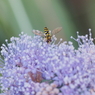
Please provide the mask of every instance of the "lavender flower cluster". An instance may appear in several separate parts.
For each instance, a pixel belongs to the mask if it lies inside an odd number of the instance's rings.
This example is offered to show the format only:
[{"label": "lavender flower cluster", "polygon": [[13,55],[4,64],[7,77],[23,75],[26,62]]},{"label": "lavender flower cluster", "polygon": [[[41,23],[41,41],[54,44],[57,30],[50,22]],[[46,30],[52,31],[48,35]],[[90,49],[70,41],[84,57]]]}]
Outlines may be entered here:
[{"label": "lavender flower cluster", "polygon": [[77,39],[76,39],[72,37],[78,44],[78,49],[75,49],[72,42],[64,42],[56,44],[54,42],[49,44],[45,42],[43,42],[43,38],[39,36],[34,36],[33,38],[23,33],[20,34],[19,37],[12,37],[10,40],[10,44],[7,39],[6,41],[6,45],[4,44],[0,47],[2,48],[1,52],[2,57],[3,55],[4,66],[0,69],[0,73],[3,75],[0,78],[0,82],[2,93],[1,95],[94,95],[95,93],[95,74],[95,44],[93,43],[93,39],[91,34],[91,30],[89,28],[89,35],[81,36],[77,33]]}]

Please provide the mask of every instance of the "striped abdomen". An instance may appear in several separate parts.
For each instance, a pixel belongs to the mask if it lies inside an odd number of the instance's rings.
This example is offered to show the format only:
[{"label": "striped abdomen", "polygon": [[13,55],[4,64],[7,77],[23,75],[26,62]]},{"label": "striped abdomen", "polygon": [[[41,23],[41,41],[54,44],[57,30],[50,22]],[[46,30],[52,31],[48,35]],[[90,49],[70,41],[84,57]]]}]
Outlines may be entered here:
[{"label": "striped abdomen", "polygon": [[44,27],[44,31],[45,37],[47,43],[51,42],[51,35],[47,27]]}]

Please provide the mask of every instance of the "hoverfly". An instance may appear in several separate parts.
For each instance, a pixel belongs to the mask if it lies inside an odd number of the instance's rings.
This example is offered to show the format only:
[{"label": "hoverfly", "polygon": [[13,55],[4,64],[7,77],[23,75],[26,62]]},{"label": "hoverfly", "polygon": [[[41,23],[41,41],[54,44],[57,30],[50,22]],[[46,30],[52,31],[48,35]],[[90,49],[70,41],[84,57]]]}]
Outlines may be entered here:
[{"label": "hoverfly", "polygon": [[61,31],[62,29],[62,27],[58,27],[56,28],[52,31],[48,30],[48,28],[46,27],[44,27],[44,32],[37,30],[35,30],[31,31],[35,34],[40,36],[44,38],[44,42],[45,40],[48,44],[49,43],[52,41],[52,36],[57,33]]}]

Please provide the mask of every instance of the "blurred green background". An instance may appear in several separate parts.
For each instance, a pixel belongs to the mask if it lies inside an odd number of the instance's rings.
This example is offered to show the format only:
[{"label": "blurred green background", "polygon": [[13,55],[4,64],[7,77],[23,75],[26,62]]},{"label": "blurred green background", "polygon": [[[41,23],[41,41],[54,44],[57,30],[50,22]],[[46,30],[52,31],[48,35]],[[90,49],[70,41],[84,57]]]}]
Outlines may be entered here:
[{"label": "blurred green background", "polygon": [[94,28],[95,23],[95,0],[0,0],[0,47],[5,41],[5,39],[9,39],[12,36],[19,36],[17,35],[23,31],[23,32],[28,34],[32,36],[35,35],[31,32],[33,28],[41,31],[43,31],[43,29],[46,25],[50,30],[52,30],[57,27],[61,26],[63,28],[61,32],[56,35],[58,39],[63,38],[63,40],[71,40],[70,37],[71,35],[75,37],[76,37],[76,31],[80,31],[80,34],[83,34],[88,33],[88,29],[91,28],[94,35],[95,27]]}]

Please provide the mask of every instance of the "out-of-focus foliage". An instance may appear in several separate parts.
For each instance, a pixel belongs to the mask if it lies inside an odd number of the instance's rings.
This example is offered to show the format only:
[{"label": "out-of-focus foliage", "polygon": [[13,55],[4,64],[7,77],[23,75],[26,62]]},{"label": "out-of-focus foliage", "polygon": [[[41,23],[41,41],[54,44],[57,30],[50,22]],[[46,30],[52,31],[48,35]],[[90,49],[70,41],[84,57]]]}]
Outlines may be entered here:
[{"label": "out-of-focus foliage", "polygon": [[94,8],[95,1],[93,0],[56,0],[0,0],[0,45],[1,47],[2,42],[3,44],[5,39],[9,39],[12,36],[18,36],[19,33],[23,31],[24,32],[30,35],[33,35],[32,30],[32,29],[36,29],[42,31],[44,30],[42,29],[46,26],[51,30],[59,26],[63,27],[63,29],[60,33],[56,35],[58,39],[61,38],[63,38],[63,40],[70,40],[70,36],[72,35],[74,36],[76,35],[76,31],[78,31],[78,30],[84,34],[83,32],[86,32],[88,28],[92,28],[93,31],[95,31],[95,26],[94,28],[95,21],[94,16],[95,18],[95,12],[94,14],[95,6]]},{"label": "out-of-focus foliage", "polygon": [[74,24],[78,31],[80,31],[81,34],[85,34],[89,32],[87,31],[89,27],[90,29],[91,27],[93,34],[95,30],[94,24],[95,26],[95,0],[61,0],[62,3],[66,3],[64,4],[66,5],[71,17],[74,22]]},{"label": "out-of-focus foliage", "polygon": [[[51,30],[59,26],[63,27],[63,31],[57,35],[57,37],[65,39],[65,38],[69,38],[72,31],[75,31],[73,21],[71,21],[71,18],[69,13],[67,9],[66,10],[66,5],[61,6],[63,5],[60,4],[62,3],[57,0],[1,0],[0,3],[0,41],[1,45],[3,43],[5,39],[9,39],[12,36],[16,36],[22,31],[30,35],[32,35],[31,31],[33,30],[31,29],[37,29],[43,31],[43,28],[46,26]],[[68,37],[65,37],[66,36]]]}]

